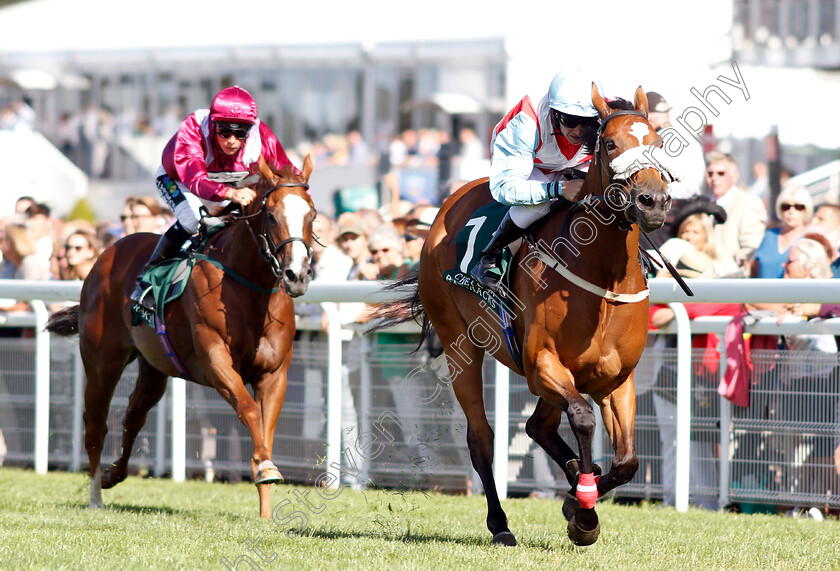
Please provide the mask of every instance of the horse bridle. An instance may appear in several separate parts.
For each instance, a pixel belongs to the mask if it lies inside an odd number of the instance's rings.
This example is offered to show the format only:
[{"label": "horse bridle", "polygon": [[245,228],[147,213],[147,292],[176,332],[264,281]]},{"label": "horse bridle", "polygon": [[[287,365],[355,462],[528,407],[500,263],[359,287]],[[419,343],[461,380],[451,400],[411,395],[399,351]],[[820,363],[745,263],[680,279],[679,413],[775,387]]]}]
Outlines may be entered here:
[{"label": "horse bridle", "polygon": [[[307,250],[307,254],[311,259],[312,247],[301,237],[292,237],[282,240],[279,244],[275,244],[268,229],[268,221],[273,221],[275,225],[280,225],[269,213],[266,207],[266,202],[272,192],[281,188],[300,187],[307,191],[310,186],[306,183],[280,183],[268,189],[263,196],[259,210],[250,215],[244,214],[237,219],[245,220],[250,233],[260,250],[261,257],[267,261],[275,277],[283,279],[282,272],[282,266],[278,258],[279,251],[290,243],[297,241],[303,243]],[[262,213],[262,232],[258,234],[254,232],[250,220]]]},{"label": "horse bridle", "polygon": [[[612,119],[622,116],[637,116],[642,118],[647,122],[647,115],[637,110],[617,110],[604,118],[597,132],[596,145],[593,157],[598,166],[598,179],[599,187],[604,196],[597,198],[605,200],[605,188],[603,182],[603,177],[608,161],[602,160],[601,153],[601,146],[602,136],[607,125]],[[629,213],[630,209],[633,208],[632,200],[625,200],[622,211],[627,222],[632,224],[633,220]]]}]

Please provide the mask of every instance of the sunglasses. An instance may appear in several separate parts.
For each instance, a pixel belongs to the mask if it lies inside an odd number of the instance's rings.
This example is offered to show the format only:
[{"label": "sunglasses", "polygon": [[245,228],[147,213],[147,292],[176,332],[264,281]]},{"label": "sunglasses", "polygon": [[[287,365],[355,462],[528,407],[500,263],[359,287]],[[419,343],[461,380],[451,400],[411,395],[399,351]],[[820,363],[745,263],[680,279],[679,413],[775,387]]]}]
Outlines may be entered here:
[{"label": "sunglasses", "polygon": [[134,220],[139,219],[150,218],[154,216],[155,215],[149,214],[134,214],[130,215],[121,215],[120,218],[122,222],[124,222],[129,219]]},{"label": "sunglasses", "polygon": [[237,140],[243,140],[247,138],[248,134],[248,130],[244,129],[232,129],[227,127],[223,127],[219,126],[217,130],[218,135],[227,140],[231,135],[235,136]]},{"label": "sunglasses", "polygon": [[80,251],[88,248],[88,246],[84,245],[69,245],[69,244],[65,246],[65,249],[69,251],[71,250]]},{"label": "sunglasses", "polygon": [[800,212],[805,212],[806,206],[802,204],[794,204],[784,203],[780,205],[780,209],[782,212],[786,212],[792,209],[794,209]]},{"label": "sunglasses", "polygon": [[558,125],[562,125],[568,128],[573,129],[581,125],[588,126],[596,126],[599,122],[599,117],[585,117],[568,114],[554,110],[552,110],[552,114],[555,126],[559,128]]},{"label": "sunglasses", "polygon": [[722,177],[727,175],[727,171],[706,171],[706,176],[711,178],[711,177],[715,176]]},{"label": "sunglasses", "polygon": [[371,249],[370,251],[371,255],[375,255],[381,252],[387,254],[392,249],[388,248],[382,248],[380,249]]}]

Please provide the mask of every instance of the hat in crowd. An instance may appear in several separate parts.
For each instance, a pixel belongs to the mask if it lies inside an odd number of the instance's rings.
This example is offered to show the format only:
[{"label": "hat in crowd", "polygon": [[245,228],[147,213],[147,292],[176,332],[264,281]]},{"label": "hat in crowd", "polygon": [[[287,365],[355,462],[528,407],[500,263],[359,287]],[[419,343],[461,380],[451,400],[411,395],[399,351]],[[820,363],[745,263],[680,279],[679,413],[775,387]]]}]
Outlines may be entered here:
[{"label": "hat in crowd", "polygon": [[367,231],[361,219],[353,214],[347,213],[340,216],[338,223],[338,235],[339,237],[345,234],[353,234],[361,236],[367,236]]},{"label": "hat in crowd", "polygon": [[675,267],[680,275],[687,278],[713,277],[712,271],[714,263],[712,259],[706,254],[697,250],[689,250],[680,257]]},{"label": "hat in crowd", "polygon": [[727,216],[725,209],[715,202],[704,196],[700,196],[682,201],[675,201],[672,227],[675,234],[685,219],[694,214],[703,213],[712,216],[714,224],[722,224],[726,222]]},{"label": "hat in crowd", "polygon": [[424,209],[423,209],[419,217],[409,220],[406,227],[414,230],[425,231],[429,231],[440,209],[435,207],[429,207]]},{"label": "hat in crowd", "polygon": [[650,112],[664,113],[670,111],[671,107],[662,95],[653,91],[645,93],[648,101],[648,108]]}]

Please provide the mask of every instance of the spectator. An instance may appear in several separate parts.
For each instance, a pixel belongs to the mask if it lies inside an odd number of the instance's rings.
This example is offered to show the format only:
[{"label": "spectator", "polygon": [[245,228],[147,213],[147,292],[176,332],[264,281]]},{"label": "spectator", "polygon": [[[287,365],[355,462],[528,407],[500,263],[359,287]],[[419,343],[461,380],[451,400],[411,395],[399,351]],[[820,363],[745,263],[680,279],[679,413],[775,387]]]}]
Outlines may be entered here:
[{"label": "spectator", "polygon": [[779,227],[767,229],[762,240],[753,257],[751,276],[761,278],[781,278],[784,273],[784,263],[792,245],[803,233],[814,212],[813,203],[809,192],[802,187],[789,185],[782,189],[776,201],[775,208],[777,216],[781,222]]},{"label": "spectator", "polygon": [[[834,336],[826,334],[798,334],[782,336],[783,348],[788,350],[790,354],[783,354],[768,409],[769,420],[786,424],[823,426],[836,422],[836,393],[832,404],[826,403],[824,395],[832,393],[833,371],[836,366],[837,345]],[[832,436],[820,434],[820,428],[816,428],[811,435],[806,430],[793,436],[782,431],[772,433],[768,445],[771,455],[770,469],[778,489],[790,493],[801,493],[823,497],[834,488],[831,477],[834,445]],[[824,243],[804,236],[793,243],[785,264],[784,279],[822,279],[831,277],[830,266]],[[820,314],[821,307],[816,304],[768,304],[780,317],[802,319]],[[796,514],[800,508],[795,507],[790,514]],[[802,352],[818,353],[810,357]]]},{"label": "spectator", "polygon": [[78,229],[70,233],[61,249],[63,253],[64,263],[59,265],[60,271],[60,280],[84,280],[102,251],[98,239],[94,233],[84,230]]},{"label": "spectator", "polygon": [[37,254],[48,261],[52,256],[54,246],[62,221],[51,218],[51,210],[46,204],[40,203],[34,203],[26,209],[27,222],[26,224],[31,236],[36,241],[36,246]]},{"label": "spectator", "polygon": [[673,161],[669,164],[680,177],[679,181],[672,182],[669,186],[669,191],[677,209],[680,205],[680,201],[699,196],[703,191],[705,161],[702,147],[698,142],[692,139],[687,141],[677,137],[675,129],[671,123],[670,114],[671,106],[659,92],[650,91],[646,94],[649,108],[648,119],[656,131],[663,139],[664,148]]},{"label": "spectator", "polygon": [[726,273],[746,275],[748,268],[748,261],[763,239],[767,221],[767,211],[760,199],[737,187],[739,173],[736,160],[730,155],[715,150],[706,155],[706,180],[712,198],[726,211],[727,217],[725,222],[715,226],[715,244],[722,259]]},{"label": "spectator", "polygon": [[16,200],[15,205],[15,212],[19,214],[25,215],[28,208],[35,204],[35,200],[30,196],[21,196]]},{"label": "spectator", "polygon": [[[673,506],[675,495],[676,473],[676,419],[677,379],[675,367],[665,363],[659,370],[653,392],[653,401],[660,435],[662,463],[661,468],[661,480],[663,488],[663,503]],[[695,352],[701,352],[702,356],[692,370],[692,407],[694,416],[708,417],[711,423],[718,418],[718,401],[716,389],[720,376],[718,371],[720,359],[717,349],[719,338],[713,334],[698,334],[692,336],[692,346]],[[691,439],[691,465],[690,478],[691,488],[705,490],[691,498],[692,503],[707,509],[717,509],[717,499],[710,491],[717,487],[715,441],[706,433],[693,432]],[[707,255],[697,250],[689,250],[679,258],[676,267],[681,276],[688,278],[715,278],[714,261]],[[690,318],[709,315],[736,315],[741,313],[741,305],[729,303],[686,303],[684,306]],[[673,310],[663,304],[650,307],[650,329],[655,330],[668,325],[675,317]],[[661,350],[676,347],[675,335],[658,335],[653,346]],[[671,277],[665,271],[660,277]]]},{"label": "spectator", "polygon": [[[0,279],[50,280],[50,261],[37,254],[36,242],[25,225],[16,223],[7,223],[0,234],[0,249],[3,259],[0,265]],[[26,311],[30,309],[30,305],[26,302],[3,298],[0,302],[0,311]],[[19,328],[0,328],[0,337],[19,337],[24,335],[24,330]],[[32,331],[27,329],[28,335]]]},{"label": "spectator", "polygon": [[[673,262],[679,259],[687,250],[693,249],[703,252],[711,257],[715,265],[715,272],[719,277],[725,274],[724,265],[714,241],[714,223],[720,224],[726,220],[726,212],[720,206],[704,197],[696,197],[683,203],[682,207],[673,216],[671,229],[676,229],[676,234],[661,245],[659,252],[669,260]],[[655,255],[655,251],[651,249],[650,254]]]},{"label": "spectator", "polygon": [[815,208],[814,215],[805,232],[818,232],[825,236],[831,244],[834,251],[831,257],[833,262],[838,256],[838,249],[840,246],[840,205],[829,203],[822,203]]},{"label": "spectator", "polygon": [[[338,244],[343,253],[350,257],[353,262],[348,277],[350,280],[360,279],[361,275],[360,272],[370,261],[370,253],[368,249],[367,230],[361,219],[353,213],[343,213],[338,220]],[[368,270],[369,275],[373,275],[372,270]]]},{"label": "spectator", "polygon": [[123,212],[120,218],[124,226],[124,236],[140,232],[147,232],[157,234],[162,234],[168,224],[171,213],[168,209],[163,208],[152,195],[143,196],[129,196],[125,201]]},{"label": "spectator", "polygon": [[439,210],[438,208],[430,207],[422,209],[418,218],[413,218],[407,222],[403,237],[405,244],[405,251],[407,260],[411,266],[415,266],[419,263],[421,251],[432,224]]}]

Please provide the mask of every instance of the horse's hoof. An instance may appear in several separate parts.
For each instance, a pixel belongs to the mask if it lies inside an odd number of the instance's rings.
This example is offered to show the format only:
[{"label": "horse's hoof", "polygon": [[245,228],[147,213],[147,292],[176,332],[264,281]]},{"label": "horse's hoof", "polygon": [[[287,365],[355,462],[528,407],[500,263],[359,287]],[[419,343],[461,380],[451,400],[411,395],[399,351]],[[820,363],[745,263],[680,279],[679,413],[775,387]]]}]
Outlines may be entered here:
[{"label": "horse's hoof", "polygon": [[101,503],[96,503],[92,501],[88,504],[88,509],[103,509],[104,505]]},{"label": "horse's hoof", "polygon": [[255,481],[255,485],[272,484],[282,482],[283,480],[282,476],[278,469],[274,466],[268,466],[258,471]]},{"label": "horse's hoof", "polygon": [[592,510],[592,515],[594,518],[594,527],[591,526],[591,521],[584,524],[578,520],[583,510],[579,510],[569,521],[567,527],[567,534],[573,544],[580,546],[588,546],[594,544],[598,539],[600,532],[600,524],[596,514]]},{"label": "horse's hoof", "polygon": [[567,491],[562,508],[562,512],[564,516],[567,521],[571,521],[573,518],[575,513],[579,508],[579,503],[575,494],[573,491]]},{"label": "horse's hoof", "polygon": [[504,531],[498,533],[494,535],[492,542],[493,545],[516,546],[517,542],[514,535],[509,531]]}]

